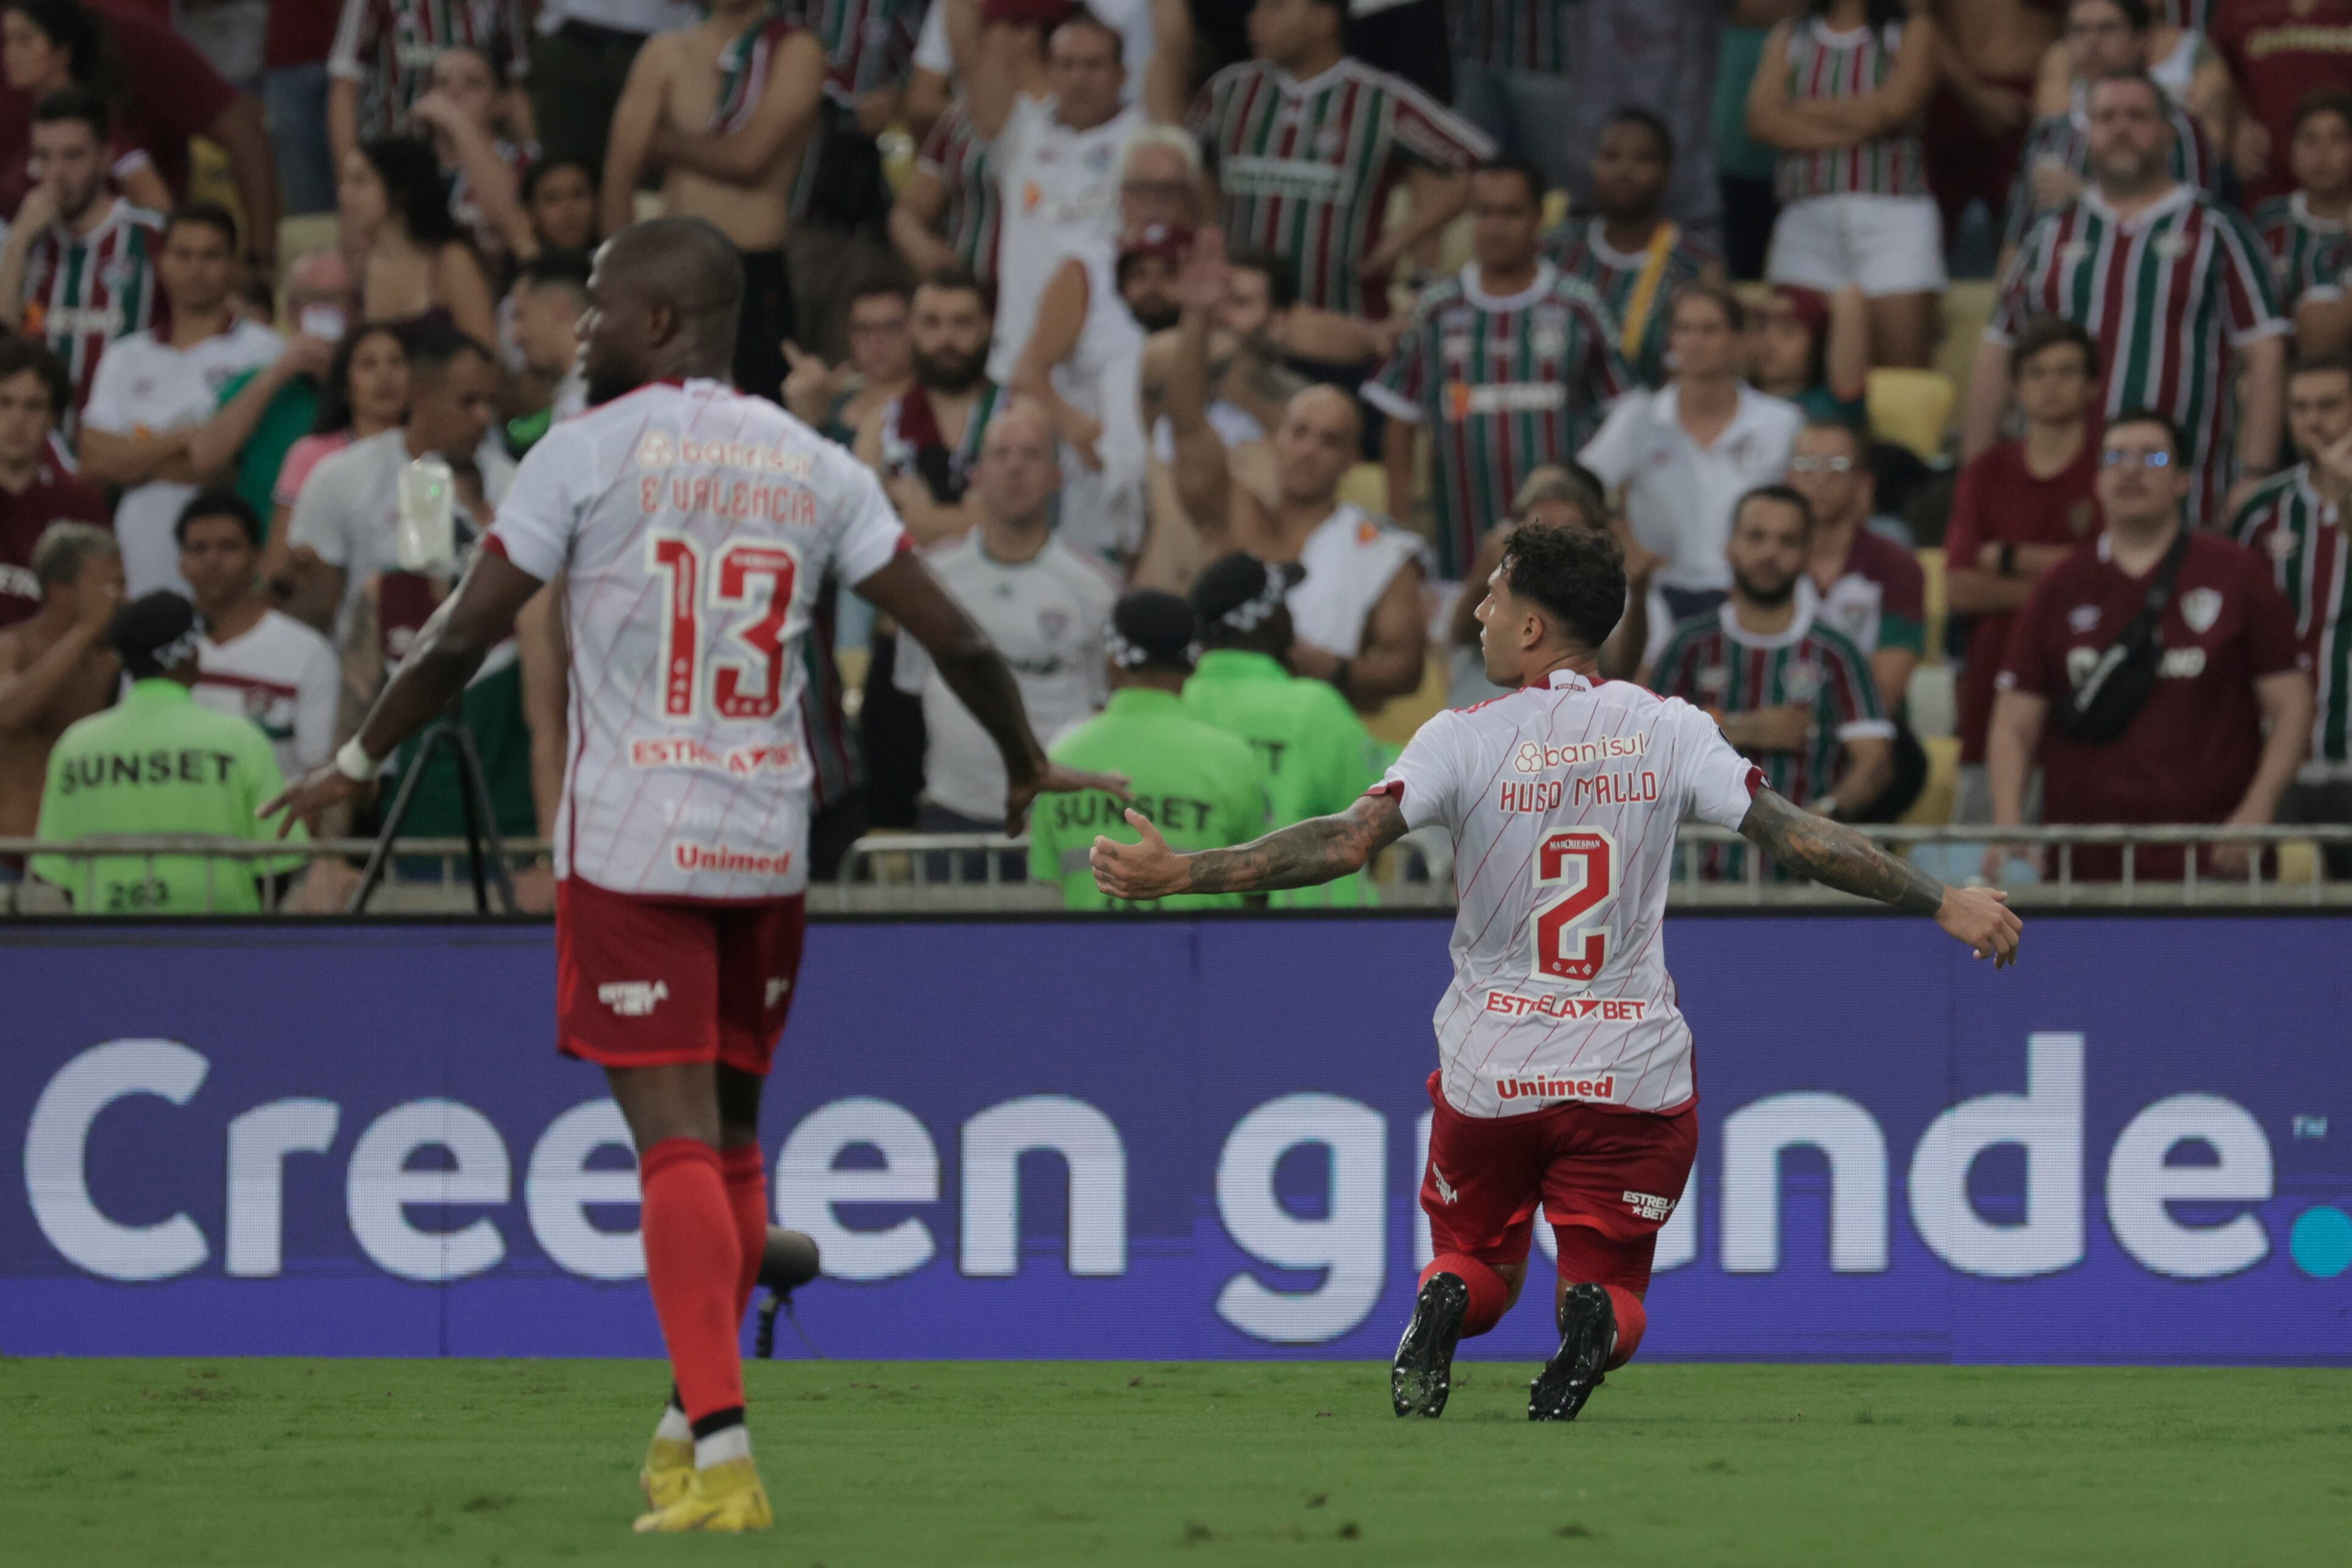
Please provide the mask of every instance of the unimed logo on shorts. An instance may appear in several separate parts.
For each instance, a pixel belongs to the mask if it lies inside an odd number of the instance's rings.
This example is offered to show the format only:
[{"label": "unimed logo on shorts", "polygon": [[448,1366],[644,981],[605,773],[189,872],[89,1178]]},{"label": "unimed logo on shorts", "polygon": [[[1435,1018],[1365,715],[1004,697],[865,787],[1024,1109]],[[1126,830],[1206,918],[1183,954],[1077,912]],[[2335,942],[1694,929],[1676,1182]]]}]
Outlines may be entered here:
[{"label": "unimed logo on shorts", "polygon": [[598,986],[598,1001],[621,1017],[647,1017],[658,1003],[669,997],[666,982],[656,980],[610,982]]}]

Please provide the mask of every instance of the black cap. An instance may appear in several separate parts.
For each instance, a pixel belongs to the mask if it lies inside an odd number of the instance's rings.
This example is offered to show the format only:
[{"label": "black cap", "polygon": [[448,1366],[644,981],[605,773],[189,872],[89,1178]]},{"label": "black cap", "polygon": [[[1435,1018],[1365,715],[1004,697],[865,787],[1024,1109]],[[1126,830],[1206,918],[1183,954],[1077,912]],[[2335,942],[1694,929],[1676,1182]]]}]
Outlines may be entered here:
[{"label": "black cap", "polygon": [[1190,594],[1190,606],[1203,629],[1219,626],[1239,632],[1251,632],[1282,604],[1285,593],[1305,577],[1304,568],[1296,563],[1267,563],[1245,552],[1234,551],[1216,559],[1202,571]]},{"label": "black cap", "polygon": [[1114,609],[1106,648],[1113,661],[1125,670],[1150,666],[1189,671],[1197,658],[1193,614],[1184,601],[1171,593],[1154,590],[1138,590],[1121,596]]},{"label": "black cap", "polygon": [[118,609],[110,623],[107,639],[133,679],[151,678],[196,657],[198,637],[196,612],[187,598],[171,590],[156,590]]}]

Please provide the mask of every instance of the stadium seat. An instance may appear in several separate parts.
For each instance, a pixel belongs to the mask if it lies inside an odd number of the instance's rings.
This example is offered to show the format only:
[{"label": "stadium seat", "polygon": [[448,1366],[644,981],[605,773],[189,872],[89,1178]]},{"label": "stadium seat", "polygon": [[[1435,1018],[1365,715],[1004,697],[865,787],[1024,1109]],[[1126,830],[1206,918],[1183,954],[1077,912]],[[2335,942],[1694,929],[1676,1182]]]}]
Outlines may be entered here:
[{"label": "stadium seat", "polygon": [[1946,435],[1958,401],[1958,388],[1952,380],[1938,371],[1880,367],[1868,372],[1866,403],[1872,434],[1880,439],[1904,446],[1931,465],[1943,459]]},{"label": "stadium seat", "polygon": [[1944,659],[1948,612],[1944,550],[1938,546],[1918,548],[1914,553],[1924,575],[1923,631],[1925,637],[1924,663],[1939,664]]},{"label": "stadium seat", "polygon": [[1365,721],[1373,737],[1386,747],[1400,750],[1426,721],[1446,706],[1449,670],[1444,650],[1433,646],[1426,656],[1423,684],[1415,692],[1391,699]]}]

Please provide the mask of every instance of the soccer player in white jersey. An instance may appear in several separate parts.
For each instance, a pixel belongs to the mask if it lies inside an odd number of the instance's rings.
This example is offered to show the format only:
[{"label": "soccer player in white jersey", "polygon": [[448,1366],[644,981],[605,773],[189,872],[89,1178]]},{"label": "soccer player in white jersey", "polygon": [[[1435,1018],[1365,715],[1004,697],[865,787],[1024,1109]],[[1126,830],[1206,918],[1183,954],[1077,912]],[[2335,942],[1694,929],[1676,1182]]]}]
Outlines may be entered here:
[{"label": "soccer player in white jersey", "polygon": [[1379,784],[1344,813],[1309,820],[1239,847],[1177,856],[1145,818],[1128,812],[1140,843],[1097,838],[1091,856],[1098,886],[1119,899],[1307,886],[1354,872],[1409,830],[1443,823],[1454,839],[1458,907],[1452,979],[1434,1013],[1442,1064],[1428,1081],[1434,1113],[1422,1197],[1435,1250],[1391,1370],[1396,1414],[1436,1416],[1445,1404],[1455,1343],[1491,1329],[1519,1293],[1539,1202],[1558,1237],[1557,1352],[1530,1385],[1530,1420],[1573,1419],[1601,1379],[1639,1347],[1656,1236],[1685,1190],[1697,1136],[1691,1032],[1677,1006],[1660,937],[1676,826],[1685,814],[1737,830],[1786,864],[1824,883],[1927,915],[1999,967],[2015,960],[2021,926],[1997,892],[1953,888],[1773,793],[1701,710],[1626,683],[1597,680],[1597,657],[1626,599],[1619,546],[1599,531],[1528,522],[1514,532],[1477,612],[1487,675],[1512,694],[1429,720]]},{"label": "soccer player in white jersey", "polygon": [[598,254],[582,327],[590,411],[557,426],[533,448],[455,594],[424,631],[350,744],[265,810],[301,820],[355,794],[402,741],[446,709],[546,580],[565,578],[574,717],[556,841],[559,1049],[604,1067],[638,1150],[647,1279],[677,1382],[640,1478],[651,1505],[639,1531],[763,1529],[772,1519],[745,1436],[738,1334],[766,1241],[768,1205],[756,1118],[764,1077],[792,998],[802,948],[811,764],[802,746],[803,641],[827,574],[851,584],[915,639],[1005,758],[1012,831],[1040,791],[1119,786],[1052,765],[1031,731],[1012,672],[913,553],[872,472],[772,403],[726,385],[744,286],[736,248],[707,221],[672,217],[623,230]]}]

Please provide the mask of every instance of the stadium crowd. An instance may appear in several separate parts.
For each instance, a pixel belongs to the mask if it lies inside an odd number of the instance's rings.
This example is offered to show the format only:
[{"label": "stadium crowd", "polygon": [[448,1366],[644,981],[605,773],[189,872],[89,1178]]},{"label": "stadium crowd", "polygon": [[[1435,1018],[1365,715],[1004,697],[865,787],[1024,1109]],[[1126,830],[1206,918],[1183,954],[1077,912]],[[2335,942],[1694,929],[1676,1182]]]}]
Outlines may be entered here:
[{"label": "stadium crowd", "polygon": [[[257,830],[227,813],[333,754],[450,585],[534,441],[586,402],[573,356],[597,238],[652,210],[708,218],[742,252],[746,292],[734,373],[868,463],[941,580],[1003,651],[1055,755],[1132,777],[1137,804],[1183,850],[1344,807],[1421,716],[1486,697],[1475,608],[1512,525],[1544,517],[1614,533],[1631,589],[1603,672],[1706,706],[1786,796],[1852,821],[2227,823],[2352,822],[2352,0],[0,0],[0,837]],[[818,878],[868,829],[1001,829],[1004,776],[989,739],[917,650],[828,581],[803,650]],[[464,702],[502,831],[543,837],[562,790],[566,689],[559,616],[538,602]],[[201,857],[86,874],[34,861],[88,908],[230,907]],[[1117,812],[1082,795],[1042,803],[1026,873],[1097,907],[1084,846]],[[406,831],[454,835],[467,820],[452,758],[421,780]],[[257,724],[268,748],[188,738],[190,705]],[[297,906],[334,907],[356,872],[323,860],[291,884]],[[1993,843],[1986,877],[2033,876],[2031,857]],[[2141,854],[2138,877],[2181,875],[2179,850]],[[2073,876],[2118,875],[2115,855],[2084,851]],[[2242,876],[2246,852],[2220,845],[2200,865]],[[1355,881],[1290,898],[1361,902]]]}]

